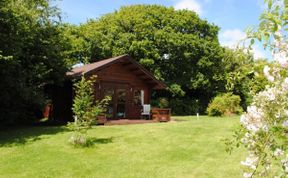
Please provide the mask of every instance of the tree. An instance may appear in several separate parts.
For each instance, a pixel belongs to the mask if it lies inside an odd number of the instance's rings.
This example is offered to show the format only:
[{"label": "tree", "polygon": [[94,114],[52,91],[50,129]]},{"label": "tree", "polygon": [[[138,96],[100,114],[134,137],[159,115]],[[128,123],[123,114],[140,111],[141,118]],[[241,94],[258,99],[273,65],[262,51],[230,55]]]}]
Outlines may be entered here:
[{"label": "tree", "polygon": [[263,70],[264,65],[272,65],[265,59],[259,59],[255,60],[252,55],[248,53],[248,54],[243,51],[243,49],[236,49],[234,50],[226,48],[223,59],[223,72],[225,77],[226,85],[226,90],[240,96],[241,98],[241,106],[245,109],[251,104],[253,96],[257,93],[265,89],[265,87],[268,83],[268,81],[264,75]]},{"label": "tree", "polygon": [[74,61],[81,60],[82,62],[89,58],[90,62],[110,57],[125,54],[129,54],[155,75],[157,79],[164,81],[168,86],[170,91],[176,96],[183,96],[186,92],[186,97],[192,96],[191,91],[205,91],[205,94],[200,95],[209,97],[214,95],[216,91],[225,90],[224,79],[221,70],[223,49],[219,44],[217,35],[219,30],[217,26],[209,23],[205,20],[200,19],[196,13],[188,10],[176,10],[162,6],[156,5],[134,5],[122,7],[117,11],[104,15],[98,19],[89,21],[81,25],[78,30],[79,31],[74,37],[82,37],[86,45],[86,49],[81,58],[73,58]]},{"label": "tree", "polygon": [[29,0],[25,1],[19,0],[6,0],[0,2],[0,47],[1,55],[5,56],[9,56],[9,61],[2,57],[0,58],[0,75],[1,79],[0,90],[0,122],[5,123],[31,122],[31,118],[41,117],[41,112],[42,106],[48,96],[45,93],[45,88],[49,85],[59,83],[63,80],[65,74],[66,68],[64,61],[65,55],[63,52],[67,46],[67,44],[63,37],[59,19],[59,12],[56,7],[50,6],[51,2],[48,0]]},{"label": "tree", "polygon": [[74,84],[75,93],[75,97],[73,100],[73,105],[72,109],[74,114],[76,118],[75,120],[75,124],[80,126],[81,127],[89,127],[94,123],[96,122],[97,116],[98,116],[106,111],[106,106],[111,98],[110,97],[106,97],[99,102],[95,102],[94,99],[94,84],[96,80],[96,76],[93,76],[86,80],[83,76],[79,81]]},{"label": "tree", "polygon": [[91,126],[97,122],[97,116],[105,112],[107,108],[106,107],[111,98],[110,96],[107,96],[99,102],[94,100],[94,84],[96,80],[96,76],[92,76],[87,79],[83,76],[82,76],[81,80],[77,81],[79,82],[74,83],[75,97],[73,100],[73,104],[72,108],[74,115],[74,122],[68,125],[74,132],[75,133],[71,136],[70,141],[73,145],[78,146],[89,146],[90,142],[87,138],[87,131]]},{"label": "tree", "polygon": [[65,51],[63,51],[65,59],[64,60],[67,66],[71,67],[72,66],[80,62],[85,63],[89,63],[90,59],[90,55],[91,51],[88,41],[84,38],[82,34],[79,26],[66,23],[65,24],[61,24],[62,33],[63,37],[67,42],[67,46]]}]

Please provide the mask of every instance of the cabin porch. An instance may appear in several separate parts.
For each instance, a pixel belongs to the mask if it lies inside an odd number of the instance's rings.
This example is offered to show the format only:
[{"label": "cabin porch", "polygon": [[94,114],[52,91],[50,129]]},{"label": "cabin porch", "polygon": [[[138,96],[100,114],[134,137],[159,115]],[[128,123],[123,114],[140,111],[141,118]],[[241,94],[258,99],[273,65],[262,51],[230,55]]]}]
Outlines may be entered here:
[{"label": "cabin porch", "polygon": [[106,118],[106,115],[98,116],[97,121],[98,124],[107,125],[118,125],[135,124],[150,123],[163,122],[167,122],[171,120],[171,111],[170,109],[156,108],[152,108],[151,110],[151,114],[149,118],[146,117],[146,119],[144,118],[138,119],[140,118],[130,118],[112,119]]},{"label": "cabin porch", "polygon": [[117,120],[107,120],[107,122],[103,124],[106,125],[122,125],[137,124],[153,123],[157,123],[157,121],[153,120],[136,119],[135,119],[121,119]]}]

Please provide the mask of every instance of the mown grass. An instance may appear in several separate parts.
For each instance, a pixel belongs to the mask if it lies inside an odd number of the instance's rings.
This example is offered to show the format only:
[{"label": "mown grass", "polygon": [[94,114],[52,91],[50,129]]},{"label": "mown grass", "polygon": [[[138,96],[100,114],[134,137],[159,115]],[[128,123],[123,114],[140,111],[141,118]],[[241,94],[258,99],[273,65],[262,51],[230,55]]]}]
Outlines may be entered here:
[{"label": "mown grass", "polygon": [[231,155],[225,153],[225,146],[222,140],[232,135],[233,129],[239,125],[239,117],[223,118],[213,118],[201,116],[198,118],[190,116],[184,117],[175,117],[178,122],[132,125],[106,126],[96,126],[87,133],[94,139],[94,146],[86,148],[75,148],[68,144],[68,138],[72,133],[64,127],[34,127],[5,130],[0,131],[0,177],[88,177],[113,178],[160,178],[213,177],[226,178],[241,177],[240,160],[244,159],[245,153],[243,150],[239,149]]}]

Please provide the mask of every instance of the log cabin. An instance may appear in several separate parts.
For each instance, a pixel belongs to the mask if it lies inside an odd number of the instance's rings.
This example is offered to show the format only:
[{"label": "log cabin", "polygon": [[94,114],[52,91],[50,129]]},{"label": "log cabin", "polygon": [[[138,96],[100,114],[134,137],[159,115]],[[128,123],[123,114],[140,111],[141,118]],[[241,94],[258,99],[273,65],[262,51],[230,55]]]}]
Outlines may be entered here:
[{"label": "log cabin", "polygon": [[162,82],[158,80],[146,69],[128,55],[123,55],[99,61],[78,67],[73,68],[72,70],[66,73],[67,79],[63,87],[55,87],[54,89],[53,106],[54,108],[52,116],[54,119],[62,121],[72,121],[72,110],[71,110],[73,98],[73,82],[83,76],[86,78],[96,75],[97,79],[94,85],[95,96],[95,100],[99,100],[108,95],[112,97],[107,109],[106,118],[114,120],[119,119],[140,119],[142,107],[145,104],[150,104],[150,99],[152,90],[161,90],[166,88],[166,85]]}]

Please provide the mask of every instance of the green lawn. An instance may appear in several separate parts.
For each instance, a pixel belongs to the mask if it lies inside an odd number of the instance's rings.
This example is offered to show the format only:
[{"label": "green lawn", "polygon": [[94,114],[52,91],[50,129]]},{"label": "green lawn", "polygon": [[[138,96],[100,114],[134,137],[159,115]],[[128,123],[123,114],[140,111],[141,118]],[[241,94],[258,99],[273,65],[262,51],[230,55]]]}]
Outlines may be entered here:
[{"label": "green lawn", "polygon": [[130,178],[164,178],[175,177],[179,178],[196,177],[213,177],[226,178],[241,177],[240,160],[244,158],[244,151],[238,150],[231,155],[225,153],[225,145],[221,140],[232,135],[232,129],[236,127],[239,123],[239,117],[223,118],[211,118],[202,116],[198,119],[186,116],[188,117],[175,117],[179,122],[141,124],[137,125],[101,126],[95,127],[89,131],[89,135],[95,138],[95,146],[87,148],[74,148],[66,142],[71,134],[65,127],[39,127],[21,128],[10,130],[0,131],[0,177],[25,177],[29,178],[40,177],[71,177]]}]

